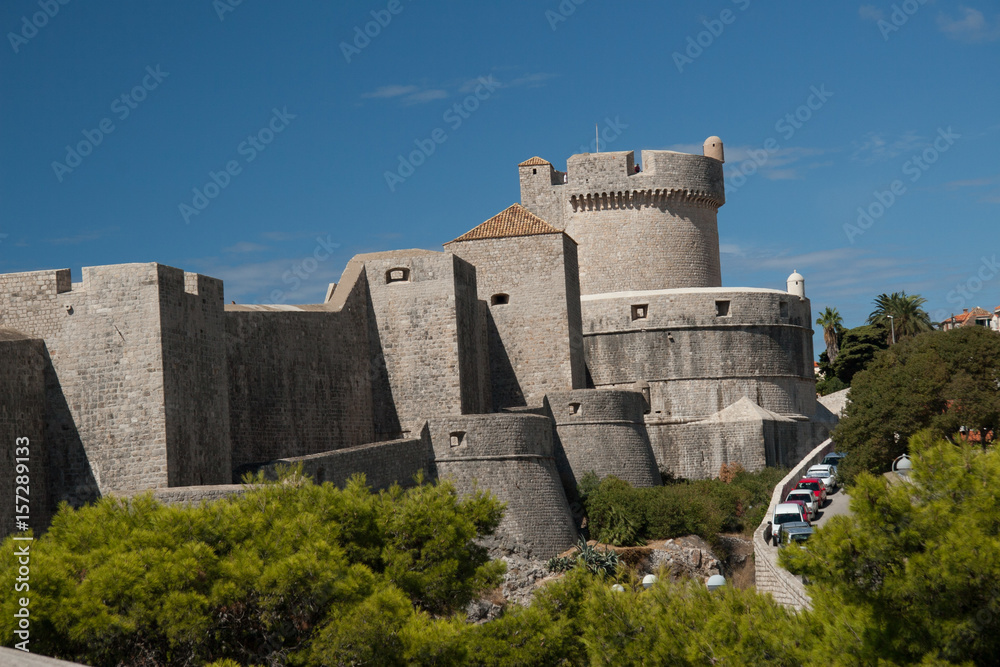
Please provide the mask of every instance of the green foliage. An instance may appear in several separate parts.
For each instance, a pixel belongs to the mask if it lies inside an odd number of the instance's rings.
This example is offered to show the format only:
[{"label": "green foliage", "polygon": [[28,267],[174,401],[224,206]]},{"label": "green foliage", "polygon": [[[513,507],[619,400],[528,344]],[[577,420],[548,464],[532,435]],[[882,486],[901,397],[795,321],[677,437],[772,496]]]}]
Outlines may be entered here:
[{"label": "green foliage", "polygon": [[841,379],[834,375],[828,376],[816,383],[816,392],[821,396],[824,396],[849,388]]},{"label": "green foliage", "polygon": [[[62,507],[46,536],[33,543],[31,568],[32,651],[91,664],[199,664],[230,659],[244,665],[289,661],[324,665],[311,645],[333,647],[360,660],[382,661],[385,654],[402,651],[399,633],[421,613],[449,614],[464,607],[478,591],[498,584],[504,563],[491,561],[474,540],[496,529],[503,508],[488,495],[460,498],[447,482],[373,494],[357,476],[343,489],[313,485],[294,472],[284,474],[276,484],[255,480],[244,495],[196,507],[164,507],[147,495],[125,500],[109,498],[79,510]],[[17,566],[9,539],[0,558],[0,584],[13,590]],[[14,596],[6,596],[0,606],[0,636],[9,646],[13,636]],[[379,635],[385,635],[374,648],[361,645]]]},{"label": "green foliage", "polygon": [[911,337],[934,329],[927,312],[922,309],[927,300],[917,295],[908,295],[904,292],[885,294],[881,294],[874,299],[875,310],[869,315],[867,323],[880,325],[888,336],[886,343],[893,344],[893,335],[897,343],[905,338]]},{"label": "green foliage", "polygon": [[840,351],[835,362],[831,364],[834,376],[838,378],[845,386],[851,386],[855,375],[866,368],[874,359],[879,350],[887,349],[886,333],[880,325],[873,325],[869,324],[847,330],[842,336]]},{"label": "green foliage", "polygon": [[938,437],[952,437],[962,425],[985,433],[1000,426],[1000,336],[979,327],[969,327],[945,332],[934,332],[907,339],[880,354],[866,371],[858,374],[853,384],[845,416],[834,431],[833,436],[839,447],[850,454],[841,467],[842,476],[849,482],[861,471],[884,472],[893,459],[905,452],[907,440],[920,429],[931,428]]},{"label": "green foliage", "polygon": [[786,472],[776,468],[753,473],[742,471],[736,473],[731,483],[725,483],[717,479],[679,482],[659,487],[637,489],[612,475],[596,484],[589,479],[586,493],[582,492],[591,536],[600,542],[620,546],[642,545],[646,540],[663,539],[694,534],[714,543],[719,533],[753,530],[763,517],[774,486]]},{"label": "green foliage", "polygon": [[953,445],[925,431],[909,440],[914,463],[911,483],[889,485],[884,477],[860,474],[851,492],[851,515],[833,517],[809,542],[808,549],[788,548],[780,556],[787,567],[810,578],[814,607],[831,615],[822,629],[843,660],[850,664],[873,664],[879,659],[896,664],[914,664],[924,660],[954,663],[996,664],[1000,649],[1000,452],[966,444]]}]

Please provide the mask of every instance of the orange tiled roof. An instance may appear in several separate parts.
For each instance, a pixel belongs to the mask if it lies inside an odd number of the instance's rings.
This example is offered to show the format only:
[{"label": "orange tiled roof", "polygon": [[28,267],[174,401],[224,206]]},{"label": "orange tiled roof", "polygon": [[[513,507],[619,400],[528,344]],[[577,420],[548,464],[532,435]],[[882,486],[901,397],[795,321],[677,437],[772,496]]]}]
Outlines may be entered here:
[{"label": "orange tiled roof", "polygon": [[990,313],[980,307],[976,307],[968,311],[954,316],[948,320],[960,325],[968,324],[970,320],[974,322],[976,318],[992,317]]},{"label": "orange tiled roof", "polygon": [[518,165],[520,167],[533,166],[548,165],[552,164],[548,161],[543,159],[537,156],[535,156],[523,162]]},{"label": "orange tiled roof", "polygon": [[500,213],[482,223],[468,232],[451,242],[456,242],[480,239],[512,237],[560,233],[557,229],[519,204],[515,203]]}]

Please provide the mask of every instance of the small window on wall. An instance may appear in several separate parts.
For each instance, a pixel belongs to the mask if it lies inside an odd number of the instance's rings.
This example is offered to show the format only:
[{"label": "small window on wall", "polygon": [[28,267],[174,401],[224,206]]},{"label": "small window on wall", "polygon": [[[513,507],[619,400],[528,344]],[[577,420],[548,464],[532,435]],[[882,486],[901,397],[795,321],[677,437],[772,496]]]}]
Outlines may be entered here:
[{"label": "small window on wall", "polygon": [[730,300],[719,300],[715,302],[716,308],[716,313],[717,317],[730,317]]},{"label": "small window on wall", "polygon": [[638,305],[632,305],[632,320],[645,319],[648,315],[648,304],[642,304]]},{"label": "small window on wall", "polygon": [[779,310],[781,318],[788,318],[789,314],[788,303],[783,301],[779,303]]},{"label": "small window on wall", "polygon": [[581,408],[581,403],[570,403],[568,407],[569,409],[569,415],[579,415]]},{"label": "small window on wall", "polygon": [[452,448],[459,447],[465,445],[466,432],[457,431],[450,434],[450,444]]},{"label": "small window on wall", "polygon": [[410,270],[407,268],[399,267],[397,268],[393,268],[386,272],[386,283],[405,282],[409,282],[410,278]]},{"label": "small window on wall", "polygon": [[509,295],[504,293],[494,294],[491,298],[491,305],[494,306],[501,305],[505,305],[509,303]]},{"label": "small window on wall", "polygon": [[533,168],[532,172],[534,176],[536,173],[537,175],[537,168]]}]

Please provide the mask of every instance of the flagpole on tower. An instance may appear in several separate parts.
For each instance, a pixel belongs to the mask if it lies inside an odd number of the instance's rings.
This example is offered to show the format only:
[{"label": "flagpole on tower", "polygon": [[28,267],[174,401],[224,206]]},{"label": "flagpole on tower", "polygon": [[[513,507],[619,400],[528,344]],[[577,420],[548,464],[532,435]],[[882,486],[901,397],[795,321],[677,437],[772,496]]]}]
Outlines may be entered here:
[{"label": "flagpole on tower", "polygon": [[598,123],[595,123],[595,142],[596,152],[598,153],[600,152],[599,147],[599,136]]}]

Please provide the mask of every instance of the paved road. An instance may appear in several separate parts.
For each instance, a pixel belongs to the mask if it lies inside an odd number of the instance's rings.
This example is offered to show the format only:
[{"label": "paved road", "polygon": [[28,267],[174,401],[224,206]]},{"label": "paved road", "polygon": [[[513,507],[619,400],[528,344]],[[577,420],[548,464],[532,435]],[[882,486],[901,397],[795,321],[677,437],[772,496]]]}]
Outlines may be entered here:
[{"label": "paved road", "polygon": [[828,497],[828,504],[820,510],[818,517],[813,523],[814,526],[822,527],[826,522],[829,517],[833,516],[850,514],[848,506],[849,498],[842,486],[832,495]]}]

